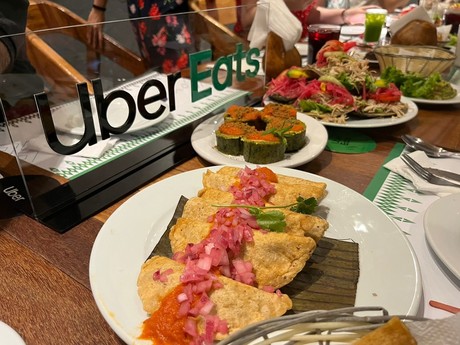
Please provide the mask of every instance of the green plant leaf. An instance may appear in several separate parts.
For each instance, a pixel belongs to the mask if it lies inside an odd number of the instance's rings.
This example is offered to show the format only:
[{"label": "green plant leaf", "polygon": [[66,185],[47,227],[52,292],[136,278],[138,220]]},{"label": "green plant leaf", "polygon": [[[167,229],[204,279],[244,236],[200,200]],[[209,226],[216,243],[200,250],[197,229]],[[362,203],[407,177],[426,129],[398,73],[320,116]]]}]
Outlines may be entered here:
[{"label": "green plant leaf", "polygon": [[273,211],[266,211],[264,212],[260,211],[256,217],[257,222],[262,229],[269,230],[275,232],[284,232],[286,226],[285,217],[283,213],[274,209]]},{"label": "green plant leaf", "polygon": [[266,211],[270,209],[279,209],[286,208],[298,213],[307,214],[312,214],[315,210],[318,204],[316,199],[312,197],[306,199],[300,196],[299,196],[296,203],[282,206],[270,206],[260,207],[248,205],[232,204],[222,205],[214,204],[211,206],[218,207],[247,208],[251,215],[255,217],[259,226],[263,229],[275,232],[284,232],[286,225],[285,216],[280,210],[274,210]]},{"label": "green plant leaf", "polygon": [[318,205],[317,200],[313,197],[306,199],[301,196],[300,195],[297,199],[297,203],[290,207],[290,210],[299,213],[306,214],[310,214],[314,213],[315,210]]}]

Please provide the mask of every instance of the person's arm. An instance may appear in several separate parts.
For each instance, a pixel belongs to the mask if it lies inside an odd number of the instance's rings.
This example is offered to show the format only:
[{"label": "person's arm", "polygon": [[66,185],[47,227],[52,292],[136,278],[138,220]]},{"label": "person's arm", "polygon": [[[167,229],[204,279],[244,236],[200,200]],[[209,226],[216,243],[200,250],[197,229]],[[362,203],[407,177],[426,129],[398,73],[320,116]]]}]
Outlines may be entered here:
[{"label": "person's arm", "polygon": [[340,25],[350,25],[363,24],[365,19],[365,15],[366,9],[371,8],[378,8],[378,6],[365,6],[361,7],[356,7],[345,9],[336,9],[321,7],[317,7],[312,9],[309,16],[309,24],[324,23]]},{"label": "person's arm", "polygon": [[92,47],[97,48],[102,48],[103,36],[103,28],[101,24],[97,24],[105,21],[105,13],[108,0],[93,0],[93,4],[91,9],[87,21],[89,25],[94,24],[88,27],[88,38],[90,43]]},{"label": "person's arm", "polygon": [[401,8],[405,6],[409,3],[409,0],[379,0],[379,5],[383,8],[388,10],[388,13],[393,13],[396,9]]},{"label": "person's arm", "polygon": [[241,5],[248,6],[246,7],[241,7],[237,9],[238,13],[238,15],[241,27],[245,30],[249,30],[251,26],[254,19],[257,7],[256,6],[258,0],[241,0]]}]

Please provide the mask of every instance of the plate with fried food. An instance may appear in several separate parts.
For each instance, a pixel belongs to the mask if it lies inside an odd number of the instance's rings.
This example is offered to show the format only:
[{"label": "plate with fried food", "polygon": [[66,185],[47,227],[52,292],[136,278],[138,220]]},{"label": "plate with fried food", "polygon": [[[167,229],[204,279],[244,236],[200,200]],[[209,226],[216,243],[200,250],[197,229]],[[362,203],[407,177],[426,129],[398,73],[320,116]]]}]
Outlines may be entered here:
[{"label": "plate with fried food", "polygon": [[[217,166],[185,172],[162,180],[144,189],[129,199],[110,216],[98,234],[91,252],[89,274],[92,292],[101,314],[121,339],[130,344],[153,344],[152,339],[144,331],[148,328],[178,336],[175,344],[189,343],[190,337],[198,328],[199,333],[204,329],[195,327],[197,319],[186,323],[187,336],[183,335],[184,328],[163,327],[173,314],[164,310],[179,310],[187,315],[196,312],[198,321],[207,314],[210,328],[205,336],[216,335],[216,340],[225,339],[226,335],[255,322],[281,315],[290,308],[290,301],[295,299],[294,295],[279,292],[276,288],[295,278],[296,265],[275,265],[289,257],[301,258],[308,272],[311,266],[309,255],[316,255],[321,241],[326,239],[348,243],[359,248],[359,270],[352,268],[348,275],[358,273],[354,301],[354,306],[383,305],[391,314],[414,315],[418,312],[421,295],[421,284],[417,260],[403,233],[379,208],[360,194],[334,181],[302,171],[280,167],[234,166]],[[188,220],[194,216],[207,215],[199,205],[190,209],[187,217],[183,208],[180,218],[188,218],[176,231],[169,227],[171,219],[175,218],[178,203],[182,196],[190,200],[206,197],[208,207],[218,208],[210,220],[226,227],[231,225],[221,217],[232,217],[232,225],[242,220],[248,223],[258,220],[249,227],[265,229],[253,237],[265,249],[253,255],[255,261],[237,258],[248,253],[246,249],[233,253],[232,268],[228,269],[228,260],[219,255],[219,274],[208,268],[215,264],[204,253],[211,255],[220,243],[236,243],[234,238],[223,241],[219,231],[212,231],[203,219]],[[232,197],[236,200],[245,199],[249,194],[236,192],[234,187],[251,184],[258,178],[266,178],[266,182],[258,184],[258,190],[268,192],[262,199],[273,204],[277,210],[256,208],[237,206],[238,213],[227,203]],[[268,240],[263,239],[288,236],[286,226],[305,223],[294,221],[290,212],[298,213],[311,224],[311,239],[305,239],[306,232],[298,239]],[[201,307],[196,310],[186,305],[190,298],[189,291],[181,291],[178,285],[201,280],[204,271],[213,277],[210,282],[195,284],[192,291],[219,291],[208,299],[205,295],[195,301]],[[318,202],[311,214],[299,213],[301,209],[288,210],[280,204],[289,203],[293,196],[303,198],[296,206],[312,198]],[[276,287],[251,285],[255,273],[259,282],[271,281],[271,269],[279,276],[286,277],[276,282]],[[164,240],[169,241],[174,255],[168,258],[153,253]],[[322,248],[323,264],[333,267],[341,258],[329,255],[334,248]],[[281,222],[274,216],[285,215],[285,232],[275,231],[270,227]],[[247,227],[238,227],[243,237],[248,236]],[[296,240],[310,242],[308,246],[294,244]],[[249,262],[260,268],[253,273]],[[290,267],[280,276],[280,267]],[[218,241],[208,242],[210,236]],[[163,236],[168,228],[169,236]],[[312,217],[320,223],[311,222]],[[185,307],[174,306],[176,302]]]}]

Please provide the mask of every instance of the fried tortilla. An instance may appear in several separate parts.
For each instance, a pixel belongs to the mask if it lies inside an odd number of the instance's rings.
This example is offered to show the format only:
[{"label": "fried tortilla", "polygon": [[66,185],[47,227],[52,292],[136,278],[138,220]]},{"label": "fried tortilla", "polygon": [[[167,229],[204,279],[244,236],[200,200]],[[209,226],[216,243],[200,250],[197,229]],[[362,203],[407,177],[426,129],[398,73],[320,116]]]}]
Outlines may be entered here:
[{"label": "fried tortilla", "polygon": [[[292,308],[292,302],[287,295],[280,295],[264,291],[248,285],[243,284],[226,277],[219,276],[218,280],[222,283],[223,287],[219,289],[212,290],[209,295],[215,306],[211,313],[216,315],[221,319],[227,321],[230,334],[252,323],[283,315],[288,310]],[[180,277],[184,270],[184,265],[165,257],[158,256],[154,256],[143,264],[137,283],[138,287],[138,293],[141,299],[145,311],[150,314],[156,311],[160,306],[162,300],[175,288],[180,284]],[[165,282],[152,279],[153,274],[158,271],[164,272],[169,269],[173,269],[173,273],[169,274]]]},{"label": "fried tortilla", "polygon": [[353,111],[350,115],[358,117],[367,118],[395,117],[400,117],[406,114],[408,110],[408,106],[406,103],[398,102],[386,102],[388,103],[381,102],[377,102],[371,99],[372,100],[362,100],[357,103],[357,109]]},{"label": "fried tortilla", "polygon": [[[285,232],[292,235],[312,237],[317,243],[323,236],[328,227],[328,223],[325,219],[312,215],[297,213],[285,208],[274,209],[284,213],[286,224]],[[198,193],[199,197],[211,204],[229,204],[233,201],[233,196],[230,192],[226,192],[212,188],[207,188],[202,190]],[[196,202],[201,204],[203,202],[195,200],[190,203],[192,204]],[[214,208],[212,208],[205,212],[213,212]],[[203,209],[204,211],[206,206],[202,204]],[[193,205],[189,205],[190,208]],[[188,210],[187,214],[189,214]]]},{"label": "fried tortilla", "polygon": [[[269,203],[276,205],[285,205],[295,203],[298,197],[301,196],[306,199],[312,197],[316,198],[319,201],[325,197],[326,193],[326,184],[321,182],[316,182],[294,177],[277,174],[278,183],[274,183],[277,192],[268,199]],[[202,180],[204,188],[215,188],[227,192],[232,185],[238,184],[239,180],[237,175],[241,168],[231,167],[222,167],[218,172],[213,172],[209,170],[204,174]]]},{"label": "fried tortilla", "polygon": [[[255,230],[253,237],[253,242],[246,243],[238,258],[251,263],[253,266],[253,271],[256,277],[256,281],[259,288],[270,286],[277,289],[291,282],[295,277],[303,268],[316,247],[316,243],[312,238],[300,236],[295,236],[284,233],[280,233],[260,231]],[[169,237],[173,253],[184,250],[189,243],[195,244],[201,242],[209,235],[212,224],[194,219],[180,218],[170,231]]]}]

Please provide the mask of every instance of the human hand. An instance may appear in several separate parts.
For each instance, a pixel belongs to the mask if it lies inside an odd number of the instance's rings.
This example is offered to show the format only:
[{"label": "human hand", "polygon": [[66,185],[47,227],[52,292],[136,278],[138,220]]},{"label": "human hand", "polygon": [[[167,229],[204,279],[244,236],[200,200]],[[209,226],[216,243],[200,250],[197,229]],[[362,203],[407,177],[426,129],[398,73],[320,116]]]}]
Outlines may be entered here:
[{"label": "human hand", "polygon": [[377,8],[381,8],[379,6],[371,5],[367,6],[357,7],[354,7],[347,9],[346,14],[346,23],[350,25],[353,25],[364,24],[365,20],[365,14],[367,9]]},{"label": "human hand", "polygon": [[93,8],[90,12],[87,20],[88,24],[87,29],[87,38],[91,47],[95,49],[103,49],[103,24],[100,24],[105,21],[105,13],[102,11]]}]

